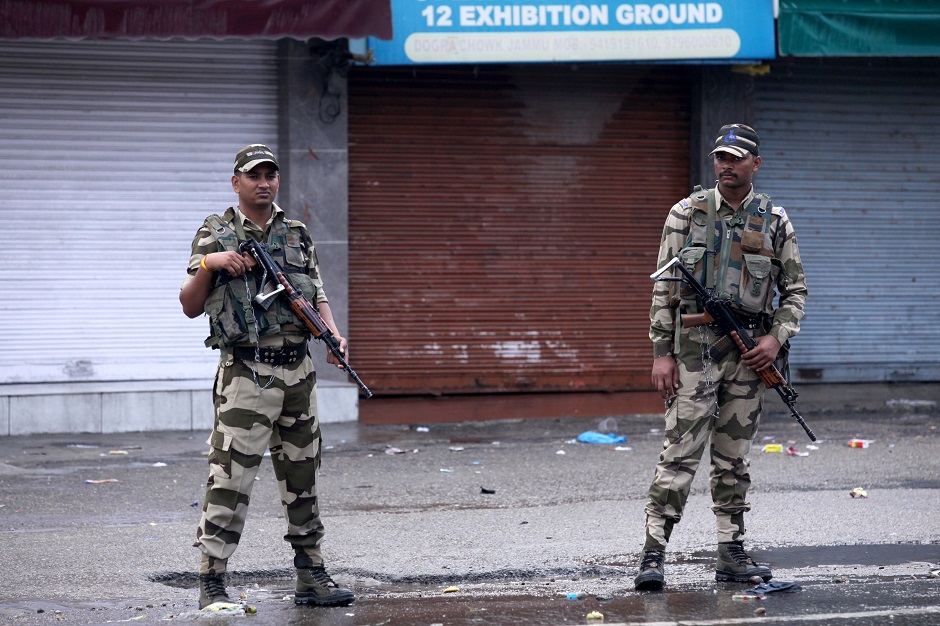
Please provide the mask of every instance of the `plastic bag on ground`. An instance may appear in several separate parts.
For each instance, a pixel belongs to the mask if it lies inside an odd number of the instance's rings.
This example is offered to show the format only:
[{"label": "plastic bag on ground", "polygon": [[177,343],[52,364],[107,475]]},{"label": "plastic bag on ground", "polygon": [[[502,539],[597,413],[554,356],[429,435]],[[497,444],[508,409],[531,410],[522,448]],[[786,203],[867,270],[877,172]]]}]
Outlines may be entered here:
[{"label": "plastic bag on ground", "polygon": [[601,433],[594,431],[587,431],[580,434],[577,439],[580,443],[603,444],[616,444],[626,442],[626,436],[618,435],[612,433],[608,434]]}]

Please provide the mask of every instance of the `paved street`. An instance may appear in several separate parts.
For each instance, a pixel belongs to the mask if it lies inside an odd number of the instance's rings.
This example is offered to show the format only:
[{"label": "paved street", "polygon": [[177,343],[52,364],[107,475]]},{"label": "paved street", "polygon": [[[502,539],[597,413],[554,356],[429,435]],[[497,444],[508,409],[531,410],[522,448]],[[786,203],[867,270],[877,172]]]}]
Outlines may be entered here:
[{"label": "paved street", "polygon": [[[662,442],[659,416],[614,415],[617,433],[628,437],[620,446],[575,443],[578,434],[601,427],[595,419],[499,421],[401,426],[323,425],[325,449],[320,492],[327,533],[324,549],[332,575],[359,595],[352,607],[329,609],[296,608],[290,600],[292,573],[272,468],[265,462],[257,481],[243,541],[231,562],[231,589],[259,612],[247,618],[258,624],[583,624],[592,610],[603,614],[605,623],[686,624],[768,623],[853,624],[935,624],[940,622],[940,525],[940,412],[934,402],[936,386],[888,387],[876,398],[870,388],[843,389],[841,398],[804,394],[799,407],[820,439],[815,450],[797,424],[772,402],[753,453],[748,545],[756,558],[772,565],[776,580],[797,582],[804,591],[748,602],[732,598],[748,586],[713,582],[713,523],[704,472],[699,473],[686,515],[675,531],[666,565],[667,589],[661,593],[636,594],[631,587],[642,537],[644,495]],[[174,620],[227,623],[240,618],[195,613],[198,552],[192,545],[206,474],[206,433],[176,431],[103,435],[69,434],[0,438],[0,624],[88,624]],[[803,456],[761,450],[769,442],[795,448]],[[851,438],[869,440],[868,448],[849,448]],[[850,497],[854,488],[865,489],[867,498]]]}]

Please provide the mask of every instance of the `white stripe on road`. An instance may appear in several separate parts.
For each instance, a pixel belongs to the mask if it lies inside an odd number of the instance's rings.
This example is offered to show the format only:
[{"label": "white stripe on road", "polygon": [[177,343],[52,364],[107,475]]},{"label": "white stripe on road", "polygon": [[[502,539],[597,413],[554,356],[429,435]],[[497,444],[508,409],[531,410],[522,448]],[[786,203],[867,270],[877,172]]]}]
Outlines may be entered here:
[{"label": "white stripe on road", "polygon": [[689,620],[654,622],[605,622],[606,626],[722,626],[732,624],[754,624],[808,622],[826,620],[900,616],[928,614],[940,614],[940,606],[930,606],[926,607],[877,611],[871,611],[844,613],[828,613],[804,615],[770,616],[763,616],[743,618],[731,618],[700,620]]}]

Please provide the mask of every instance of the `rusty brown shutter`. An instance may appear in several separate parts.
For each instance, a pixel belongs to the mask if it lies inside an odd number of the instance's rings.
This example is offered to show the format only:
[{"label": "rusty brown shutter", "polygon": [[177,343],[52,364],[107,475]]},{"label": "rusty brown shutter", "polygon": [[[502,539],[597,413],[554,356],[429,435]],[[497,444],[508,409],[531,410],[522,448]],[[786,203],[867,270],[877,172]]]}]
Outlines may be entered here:
[{"label": "rusty brown shutter", "polygon": [[0,2],[0,39],[130,39],[269,38],[291,37],[304,40],[314,37],[327,39],[374,36],[384,39],[392,39],[391,0],[267,0],[263,2],[206,2],[154,0],[57,0],[42,2]]},{"label": "rusty brown shutter", "polygon": [[349,72],[350,252],[349,335],[356,341],[356,368],[366,373],[376,394],[437,394],[648,389],[652,354],[648,334],[651,280],[663,223],[670,206],[689,192],[690,83],[684,67],[521,65],[468,67],[354,68]]}]

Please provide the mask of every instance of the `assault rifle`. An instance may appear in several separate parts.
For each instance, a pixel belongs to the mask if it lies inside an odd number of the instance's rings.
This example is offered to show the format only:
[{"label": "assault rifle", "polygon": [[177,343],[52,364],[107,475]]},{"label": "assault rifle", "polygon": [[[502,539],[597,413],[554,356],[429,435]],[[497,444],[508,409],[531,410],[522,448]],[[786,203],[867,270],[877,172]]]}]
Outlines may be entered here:
[{"label": "assault rifle", "polygon": [[[689,285],[701,300],[705,312],[697,315],[682,315],[682,323],[686,326],[709,324],[721,335],[730,335],[741,353],[747,352],[758,345],[747,331],[731,308],[729,301],[720,298],[711,290],[704,287],[687,267],[677,257],[649,277],[655,281],[682,281]],[[757,372],[766,387],[775,389],[789,409],[791,414],[805,431],[812,442],[818,439],[796,409],[795,404],[798,394],[787,382],[775,365],[771,365]],[[682,273],[682,277],[662,276],[674,266]]]},{"label": "assault rifle", "polygon": [[[251,254],[262,269],[261,286],[254,300],[261,306],[267,308],[272,300],[279,295],[286,297],[292,310],[316,339],[323,341],[342,367],[364,393],[366,398],[370,398],[373,394],[347,362],[339,343],[320,315],[316,307],[312,305],[300,291],[295,289],[281,267],[268,253],[266,244],[253,241],[240,243],[239,252]],[[275,278],[279,284],[270,288],[268,282],[268,274]]]}]

